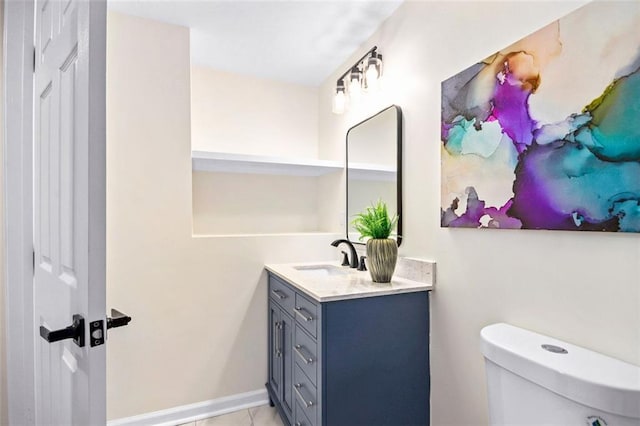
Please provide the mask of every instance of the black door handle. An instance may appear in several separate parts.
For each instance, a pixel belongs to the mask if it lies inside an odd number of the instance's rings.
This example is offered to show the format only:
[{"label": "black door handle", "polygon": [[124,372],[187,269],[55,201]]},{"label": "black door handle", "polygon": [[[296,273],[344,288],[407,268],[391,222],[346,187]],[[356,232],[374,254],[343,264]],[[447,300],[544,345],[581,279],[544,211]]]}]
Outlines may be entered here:
[{"label": "black door handle", "polygon": [[45,340],[50,343],[68,339],[73,339],[76,344],[80,347],[84,347],[85,343],[84,328],[84,320],[82,316],[74,313],[73,318],[73,324],[63,329],[55,330],[50,330],[44,326],[40,326],[40,336]]},{"label": "black door handle", "polygon": [[112,308],[111,313],[112,317],[107,317],[107,329],[120,327],[128,325],[132,318],[129,316],[117,310]]}]

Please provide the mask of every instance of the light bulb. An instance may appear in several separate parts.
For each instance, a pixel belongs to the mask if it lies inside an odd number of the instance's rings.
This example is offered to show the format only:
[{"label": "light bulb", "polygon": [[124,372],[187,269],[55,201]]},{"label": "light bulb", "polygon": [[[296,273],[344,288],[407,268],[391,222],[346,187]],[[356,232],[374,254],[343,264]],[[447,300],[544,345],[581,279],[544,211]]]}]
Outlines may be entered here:
[{"label": "light bulb", "polygon": [[342,114],[345,110],[347,102],[347,95],[346,97],[344,82],[340,81],[337,86],[333,101],[333,106],[332,111],[337,114]]},{"label": "light bulb", "polygon": [[354,67],[351,71],[349,79],[349,93],[351,98],[355,101],[359,100],[361,96],[362,92],[362,73],[358,67]]},{"label": "light bulb", "polygon": [[355,82],[349,86],[349,91],[351,98],[355,101],[359,100],[362,94],[362,88],[360,82],[358,81],[359,82]]},{"label": "light bulb", "polygon": [[379,75],[377,67],[373,66],[369,66],[366,72],[365,79],[370,83],[378,79]]},{"label": "light bulb", "polygon": [[381,62],[382,55],[376,54],[374,51],[371,56],[368,58],[365,71],[365,76],[363,86],[366,91],[377,91],[379,88],[379,83],[382,73],[382,60]]},{"label": "light bulb", "polygon": [[335,94],[333,102],[333,112],[337,114],[341,114],[344,112],[346,104],[346,97],[344,93],[345,92],[340,91]]}]

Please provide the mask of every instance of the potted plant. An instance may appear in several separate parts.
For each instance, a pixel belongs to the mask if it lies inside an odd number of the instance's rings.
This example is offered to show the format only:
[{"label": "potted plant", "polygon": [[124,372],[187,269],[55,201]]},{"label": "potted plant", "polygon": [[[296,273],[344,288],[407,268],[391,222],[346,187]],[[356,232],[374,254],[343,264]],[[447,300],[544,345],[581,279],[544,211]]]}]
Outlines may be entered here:
[{"label": "potted plant", "polygon": [[360,239],[369,238],[366,243],[366,248],[369,270],[373,281],[377,283],[390,283],[396,265],[398,248],[396,240],[389,238],[397,224],[398,216],[390,217],[386,205],[383,201],[379,200],[376,205],[367,208],[363,213],[357,214],[352,223],[354,227],[360,234]]}]

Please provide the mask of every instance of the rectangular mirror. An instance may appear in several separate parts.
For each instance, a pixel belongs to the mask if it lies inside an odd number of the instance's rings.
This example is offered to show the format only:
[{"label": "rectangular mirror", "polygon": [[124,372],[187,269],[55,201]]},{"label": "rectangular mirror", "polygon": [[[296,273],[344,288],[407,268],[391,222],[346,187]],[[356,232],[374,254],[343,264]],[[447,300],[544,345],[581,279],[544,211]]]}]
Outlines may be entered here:
[{"label": "rectangular mirror", "polygon": [[361,241],[359,233],[354,229],[351,223],[356,215],[379,200],[384,201],[387,205],[390,215],[399,214],[399,219],[396,231],[392,236],[400,246],[402,237],[402,127],[402,112],[399,106],[392,105],[350,128],[347,132],[346,140],[347,178],[346,186],[347,200],[346,205],[347,237],[351,242],[363,244],[367,241]]}]

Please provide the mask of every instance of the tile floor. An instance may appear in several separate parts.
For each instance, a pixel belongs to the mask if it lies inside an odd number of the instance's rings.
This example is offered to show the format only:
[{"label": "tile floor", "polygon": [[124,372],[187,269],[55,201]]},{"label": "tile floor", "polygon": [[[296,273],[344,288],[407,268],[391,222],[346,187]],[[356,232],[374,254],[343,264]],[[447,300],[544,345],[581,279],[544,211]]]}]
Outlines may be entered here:
[{"label": "tile floor", "polygon": [[223,415],[188,423],[181,426],[284,426],[275,408],[265,405]]}]

